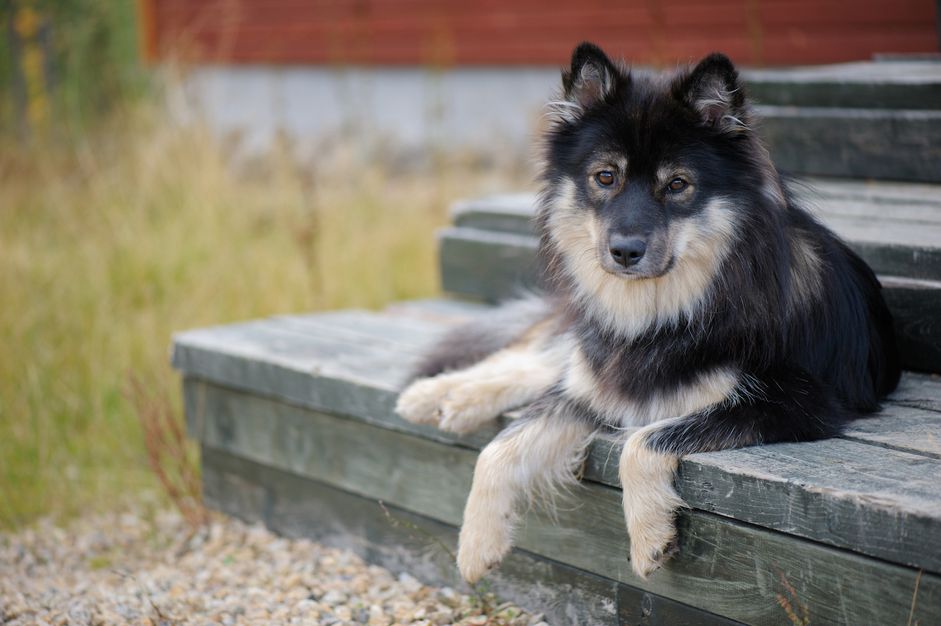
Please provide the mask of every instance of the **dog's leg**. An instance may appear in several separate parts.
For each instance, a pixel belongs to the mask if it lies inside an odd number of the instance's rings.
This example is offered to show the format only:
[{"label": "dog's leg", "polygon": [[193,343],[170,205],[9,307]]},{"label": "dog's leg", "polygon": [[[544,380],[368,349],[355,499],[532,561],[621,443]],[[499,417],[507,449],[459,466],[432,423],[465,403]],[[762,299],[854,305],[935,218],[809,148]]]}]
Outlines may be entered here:
[{"label": "dog's leg", "polygon": [[528,415],[513,423],[484,448],[477,461],[472,487],[465,509],[459,542],[458,567],[465,580],[473,583],[501,561],[511,548],[513,529],[518,519],[520,500],[539,492],[551,495],[559,486],[573,481],[595,428],[589,421],[573,418],[555,410],[556,405],[539,402]]},{"label": "dog's leg", "polygon": [[437,425],[444,430],[459,433],[466,433],[497,417],[506,410],[524,405],[540,397],[559,377],[560,366],[555,359],[533,346],[511,346],[492,355],[468,368],[417,381],[402,392],[395,410],[406,420],[417,423]]},{"label": "dog's leg", "polygon": [[635,572],[643,578],[658,568],[668,555],[675,541],[674,517],[676,509],[685,505],[673,487],[674,474],[678,463],[678,456],[659,452],[649,447],[648,438],[653,429],[658,428],[661,424],[655,424],[637,431],[626,440],[620,459],[619,474],[623,492],[623,508],[630,541],[630,561]]},{"label": "dog's leg", "polygon": [[779,370],[768,374],[761,380],[749,377],[747,386],[740,384],[735,395],[722,403],[683,417],[664,420],[638,430],[627,439],[620,460],[620,470],[625,518],[630,538],[632,567],[639,576],[645,577],[658,568],[670,555],[676,539],[674,517],[676,509],[684,505],[673,486],[674,475],[679,459],[688,454],[785,441],[808,441],[836,435],[849,416],[831,394],[804,372],[792,370]]}]

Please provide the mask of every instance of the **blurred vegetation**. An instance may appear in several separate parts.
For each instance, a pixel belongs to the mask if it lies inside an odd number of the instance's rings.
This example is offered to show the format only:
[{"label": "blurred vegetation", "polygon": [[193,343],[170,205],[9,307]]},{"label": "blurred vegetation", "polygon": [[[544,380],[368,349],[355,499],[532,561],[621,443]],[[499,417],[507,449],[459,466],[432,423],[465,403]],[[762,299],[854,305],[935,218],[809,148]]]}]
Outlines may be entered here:
[{"label": "blurred vegetation", "polygon": [[0,102],[0,124],[5,131],[23,132],[29,117],[29,108],[42,101],[39,123],[40,128],[30,128],[33,134],[45,130],[74,137],[86,131],[89,126],[104,119],[117,107],[123,106],[145,94],[148,82],[138,52],[136,4],[133,0],[8,0],[0,4],[0,30],[3,34],[4,45],[0,46],[0,84],[3,96]]},{"label": "blurred vegetation", "polygon": [[[0,528],[27,523],[41,515],[67,516],[90,509],[109,508],[160,489],[150,469],[139,414],[180,414],[179,382],[167,363],[173,331],[285,312],[352,306],[378,307],[392,300],[428,296],[437,289],[433,230],[445,221],[448,201],[502,184],[500,175],[456,162],[403,173],[374,160],[364,164],[340,144],[323,160],[300,165],[286,144],[237,167],[229,157],[230,147],[199,124],[176,124],[166,115],[160,94],[138,58],[132,2],[122,0],[29,2],[49,25],[54,77],[48,85],[47,131],[21,134],[10,94],[18,72],[8,45],[2,54],[4,125],[0,138],[0,339],[5,352],[0,360]],[[2,12],[6,39],[19,0]]]}]

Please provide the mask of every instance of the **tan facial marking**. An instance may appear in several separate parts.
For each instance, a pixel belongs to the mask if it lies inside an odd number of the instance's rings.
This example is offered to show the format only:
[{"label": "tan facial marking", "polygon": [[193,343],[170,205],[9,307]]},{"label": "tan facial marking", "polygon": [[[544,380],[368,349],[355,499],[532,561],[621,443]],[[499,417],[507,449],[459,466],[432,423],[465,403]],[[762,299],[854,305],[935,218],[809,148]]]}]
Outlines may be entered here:
[{"label": "tan facial marking", "polygon": [[606,327],[630,337],[656,325],[675,323],[682,314],[690,315],[702,300],[729,248],[733,235],[732,219],[724,199],[718,198],[709,203],[700,216],[685,223],[679,221],[673,226],[671,246],[675,259],[673,268],[663,276],[646,279],[632,279],[613,275],[603,270],[598,256],[597,245],[600,227],[588,211],[580,210],[576,203],[574,182],[566,181],[561,184],[549,213],[549,234],[563,255],[563,268],[571,277],[579,298],[590,305],[589,314]]}]

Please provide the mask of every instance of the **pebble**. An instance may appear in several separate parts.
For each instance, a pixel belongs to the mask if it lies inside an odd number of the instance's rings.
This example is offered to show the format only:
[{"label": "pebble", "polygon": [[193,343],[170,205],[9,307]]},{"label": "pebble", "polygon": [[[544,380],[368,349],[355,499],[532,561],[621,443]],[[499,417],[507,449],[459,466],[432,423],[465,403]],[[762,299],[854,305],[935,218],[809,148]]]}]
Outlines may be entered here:
[{"label": "pebble", "polygon": [[366,624],[370,626],[431,625],[546,626],[543,614],[533,615],[510,603],[500,603],[491,595],[482,598],[465,595],[449,587],[429,587],[407,572],[396,575],[380,567],[366,564],[352,552],[327,547],[305,539],[285,539],[274,535],[261,526],[251,526],[218,514],[208,526],[193,532],[174,511],[148,515],[127,513],[89,515],[61,528],[46,520],[12,534],[0,534],[0,622],[6,626],[78,624],[156,626],[237,626],[245,624]]}]

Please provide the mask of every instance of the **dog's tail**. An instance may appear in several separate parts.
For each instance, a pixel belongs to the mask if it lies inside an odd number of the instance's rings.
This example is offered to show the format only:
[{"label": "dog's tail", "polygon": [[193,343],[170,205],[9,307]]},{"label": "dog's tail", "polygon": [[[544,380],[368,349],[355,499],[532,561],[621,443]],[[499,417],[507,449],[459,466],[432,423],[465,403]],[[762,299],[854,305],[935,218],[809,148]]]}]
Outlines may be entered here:
[{"label": "dog's tail", "polygon": [[552,314],[552,305],[546,297],[532,295],[506,302],[492,311],[470,322],[461,325],[446,333],[422,359],[412,373],[411,380],[438,375],[443,372],[465,368],[514,343],[525,335],[529,329]]}]

